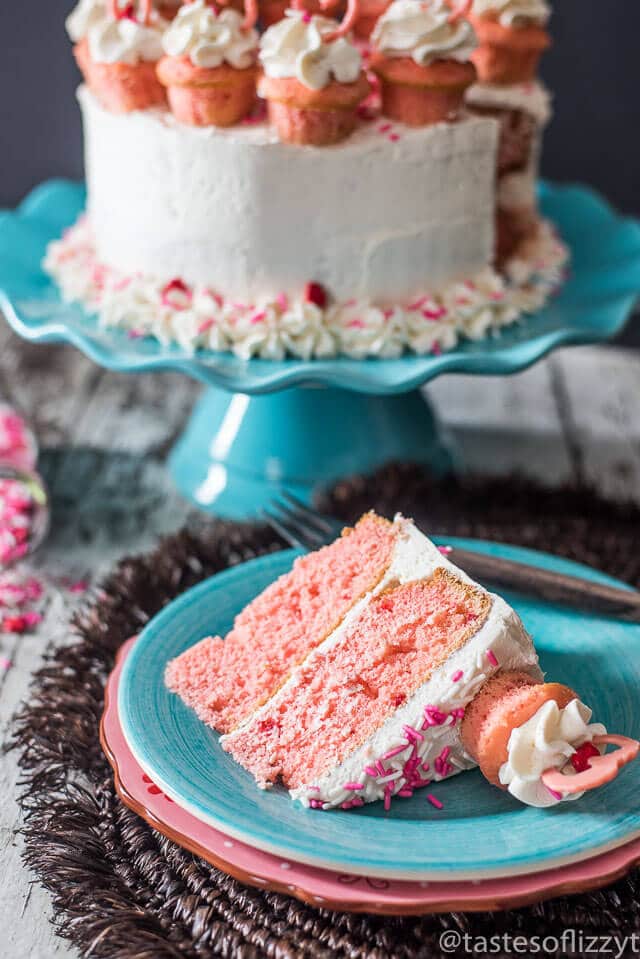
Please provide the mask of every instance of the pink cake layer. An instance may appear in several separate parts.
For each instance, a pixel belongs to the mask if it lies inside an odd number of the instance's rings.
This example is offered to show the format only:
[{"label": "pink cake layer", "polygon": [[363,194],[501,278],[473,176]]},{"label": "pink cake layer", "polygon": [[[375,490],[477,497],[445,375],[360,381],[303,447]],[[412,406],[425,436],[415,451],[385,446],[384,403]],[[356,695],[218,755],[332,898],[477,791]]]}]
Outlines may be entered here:
[{"label": "pink cake layer", "polygon": [[284,684],[292,670],[339,625],[345,615],[361,597],[378,585],[390,564],[398,530],[393,524],[373,514],[366,514],[355,527],[329,546],[296,560],[292,570],[270,586],[237,617],[233,629],[226,638],[212,637],[205,639],[168,665],[165,681],[204,722],[221,732],[230,732],[276,692]]},{"label": "pink cake layer", "polygon": [[291,789],[314,783],[322,774],[338,765],[362,744],[458,649],[478,631],[487,617],[492,602],[486,593],[466,584],[441,567],[429,578],[389,588],[375,597],[336,641],[309,659],[283,691],[250,722],[223,741],[224,748],[264,786],[280,781]]}]

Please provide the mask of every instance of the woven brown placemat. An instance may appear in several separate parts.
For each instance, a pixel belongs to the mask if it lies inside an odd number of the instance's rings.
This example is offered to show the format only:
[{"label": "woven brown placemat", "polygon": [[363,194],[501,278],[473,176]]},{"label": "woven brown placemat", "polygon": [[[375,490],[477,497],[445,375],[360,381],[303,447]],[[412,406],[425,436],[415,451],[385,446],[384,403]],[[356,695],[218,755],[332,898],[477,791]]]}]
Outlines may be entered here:
[{"label": "woven brown placemat", "polygon": [[[588,936],[640,933],[640,873],[636,872],[608,889],[505,913],[487,914],[453,914],[408,919],[340,914],[312,908],[285,896],[247,888],[160,836],[116,798],[109,766],[97,739],[105,683],[119,645],[178,594],[213,573],[283,545],[268,531],[261,527],[213,521],[196,532],[186,530],[163,541],[152,555],[124,560],[102,586],[99,597],[78,614],[73,625],[75,641],[56,652],[34,678],[31,698],[15,721],[13,747],[18,750],[24,776],[25,860],[53,896],[55,920],[59,933],[73,942],[84,956],[147,959],[211,956],[332,959],[442,957],[439,941],[442,931],[454,928],[478,937],[495,935],[558,936],[566,929],[577,929],[583,936],[576,954],[586,954]],[[597,566],[640,587],[640,510],[630,504],[609,504],[587,490],[546,490],[519,479],[432,480],[417,467],[388,467],[373,478],[341,482],[325,499],[325,506],[348,521],[372,506],[388,516],[400,509],[430,532],[501,540],[552,551]]]}]

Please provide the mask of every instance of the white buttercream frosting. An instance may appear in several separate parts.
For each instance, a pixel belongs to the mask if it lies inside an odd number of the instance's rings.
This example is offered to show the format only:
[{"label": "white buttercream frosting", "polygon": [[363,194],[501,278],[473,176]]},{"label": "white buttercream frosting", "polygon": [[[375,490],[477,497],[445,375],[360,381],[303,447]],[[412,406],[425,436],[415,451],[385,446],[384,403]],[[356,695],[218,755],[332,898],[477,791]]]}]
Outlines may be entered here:
[{"label": "white buttercream frosting", "polygon": [[508,27],[534,24],[544,26],[547,22],[551,13],[550,5],[543,0],[474,0],[473,13],[480,17],[490,15],[497,18],[501,24]]},{"label": "white buttercream frosting", "polygon": [[531,115],[541,127],[548,123],[552,115],[552,102],[550,93],[539,81],[508,85],[482,84],[475,84],[466,91],[465,98],[468,105],[501,110],[520,110]]},{"label": "white buttercream frosting", "polygon": [[163,55],[162,36],[167,23],[154,12],[148,25],[126,16],[116,19],[111,16],[105,0],[81,0],[66,20],[66,27],[70,37],[76,43],[87,37],[92,60],[101,63],[123,63],[134,65],[141,61],[157,61]]},{"label": "white buttercream frosting", "polygon": [[566,794],[558,798],[541,781],[542,774],[549,769],[561,769],[568,775],[575,774],[569,760],[578,747],[598,736],[606,734],[606,728],[601,724],[590,724],[592,711],[578,699],[574,699],[566,707],[560,708],[555,701],[547,701],[526,723],[512,731],[508,743],[508,758],[501,768],[499,775],[500,781],[514,797],[531,806],[548,807],[562,801],[579,799],[584,793]]},{"label": "white buttercream frosting", "polygon": [[537,236],[507,267],[506,280],[489,267],[469,280],[452,282],[437,294],[425,294],[406,304],[383,308],[365,300],[352,300],[322,308],[298,298],[282,295],[254,305],[240,303],[202,285],[190,287],[188,296],[166,294],[166,282],[146,275],[129,275],[106,267],[97,260],[90,224],[84,218],[60,240],[50,244],[44,266],[57,281],[66,300],[80,302],[91,312],[97,313],[102,327],[128,330],[132,337],[153,336],[165,344],[175,342],[188,351],[204,350],[231,351],[241,358],[280,359],[287,355],[306,360],[344,355],[354,358],[394,358],[408,350],[420,356],[452,349],[461,338],[478,339],[501,330],[526,313],[538,310],[561,283],[567,252],[548,225],[541,225]]},{"label": "white buttercream frosting", "polygon": [[[306,805],[327,809],[351,804],[389,799],[409,788],[423,788],[473,766],[474,762],[463,749],[459,734],[459,724],[465,707],[489,676],[499,668],[527,670],[534,678],[541,678],[536,651],[517,614],[499,597],[487,593],[492,603],[487,618],[476,634],[442,666],[370,737],[346,758],[315,781],[292,791],[291,796]],[[395,520],[398,535],[390,565],[380,583],[357,603],[338,627],[307,659],[305,668],[312,668],[313,659],[325,655],[329,647],[342,639],[373,597],[393,584],[404,584],[428,577],[438,569],[445,569],[469,585],[476,585],[449,561],[411,522],[398,515]],[[278,696],[284,696],[296,678],[295,671],[280,693],[245,723],[240,731],[259,719],[261,712],[273,708]],[[412,756],[420,781],[406,771],[406,763]],[[407,737],[407,729],[415,730],[418,735]],[[233,739],[232,735],[221,739],[223,745]],[[346,788],[350,784],[357,784],[359,789]],[[425,708],[430,718],[426,724]]]},{"label": "white buttercream frosting", "polygon": [[338,23],[334,20],[318,16],[310,16],[303,11],[287,10],[284,18],[266,30],[260,41],[260,59],[266,75],[272,78],[294,78],[312,90],[322,89],[334,80],[340,83],[351,83],[357,80],[362,68],[361,55],[354,45],[345,36],[328,43],[322,38],[338,28]]},{"label": "white buttercream frosting", "polygon": [[451,59],[461,62],[468,62],[477,44],[475,33],[469,22],[463,19],[454,23],[450,23],[451,7],[443,0],[395,0],[377,22],[371,38],[374,47],[388,57],[412,57],[417,64],[425,66],[438,59]]},{"label": "white buttercream frosting", "polygon": [[68,16],[65,23],[68,35],[74,43],[78,43],[87,36],[91,28],[103,22],[106,18],[106,0],[81,0]]},{"label": "white buttercream frosting", "polygon": [[187,56],[195,66],[203,68],[216,68],[224,62],[243,70],[253,64],[259,41],[257,30],[242,28],[243,16],[233,8],[224,8],[218,14],[203,0],[194,0],[182,6],[164,34],[163,47],[168,55],[176,57]]}]

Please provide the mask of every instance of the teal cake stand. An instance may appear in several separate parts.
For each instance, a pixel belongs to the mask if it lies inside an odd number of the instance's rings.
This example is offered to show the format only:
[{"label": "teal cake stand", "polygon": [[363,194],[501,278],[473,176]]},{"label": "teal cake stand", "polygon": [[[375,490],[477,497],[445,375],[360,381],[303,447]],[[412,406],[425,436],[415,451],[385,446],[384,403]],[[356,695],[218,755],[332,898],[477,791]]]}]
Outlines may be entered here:
[{"label": "teal cake stand", "polygon": [[181,492],[203,508],[234,519],[252,515],[283,485],[307,499],[318,488],[353,472],[368,473],[392,460],[420,462],[441,473],[452,467],[452,454],[419,387],[445,372],[500,376],[522,370],[559,345],[604,342],[620,332],[640,292],[640,223],[619,217],[599,196],[582,187],[541,184],[540,199],[544,215],[554,221],[572,253],[571,274],[558,297],[535,316],[481,342],[466,342],[444,355],[383,360],[243,361],[231,355],[209,352],[190,354],[176,346],[163,346],[153,339],[133,340],[122,331],[104,330],[78,306],[64,303],[41,265],[47,245],[75,221],[85,205],[84,187],[75,183],[54,180],[38,187],[16,211],[0,212],[0,304],[11,326],[19,335],[36,342],[68,341],[105,368],[129,372],[176,370],[202,381],[207,387],[171,456],[170,467]]}]

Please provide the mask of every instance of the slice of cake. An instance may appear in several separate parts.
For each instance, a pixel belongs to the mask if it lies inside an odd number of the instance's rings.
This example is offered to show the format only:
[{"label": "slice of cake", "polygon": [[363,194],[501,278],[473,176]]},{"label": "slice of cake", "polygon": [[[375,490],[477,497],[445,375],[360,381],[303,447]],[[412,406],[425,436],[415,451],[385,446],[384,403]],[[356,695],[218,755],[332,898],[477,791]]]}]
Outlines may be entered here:
[{"label": "slice of cake", "polygon": [[[603,726],[589,724],[591,712],[569,688],[544,683],[533,644],[515,610],[462,573],[408,520],[398,516],[392,524],[370,512],[333,544],[298,560],[291,571],[270,586],[241,613],[227,639],[206,639],[167,666],[167,683],[205,722],[222,732],[221,746],[254,777],[260,788],[283,783],[295,798],[313,809],[352,808],[381,799],[388,809],[393,797],[403,797],[478,764],[488,780],[531,805],[553,805],[610,780],[638,751],[638,744],[607,735]],[[607,742],[622,747],[604,757]]]}]

